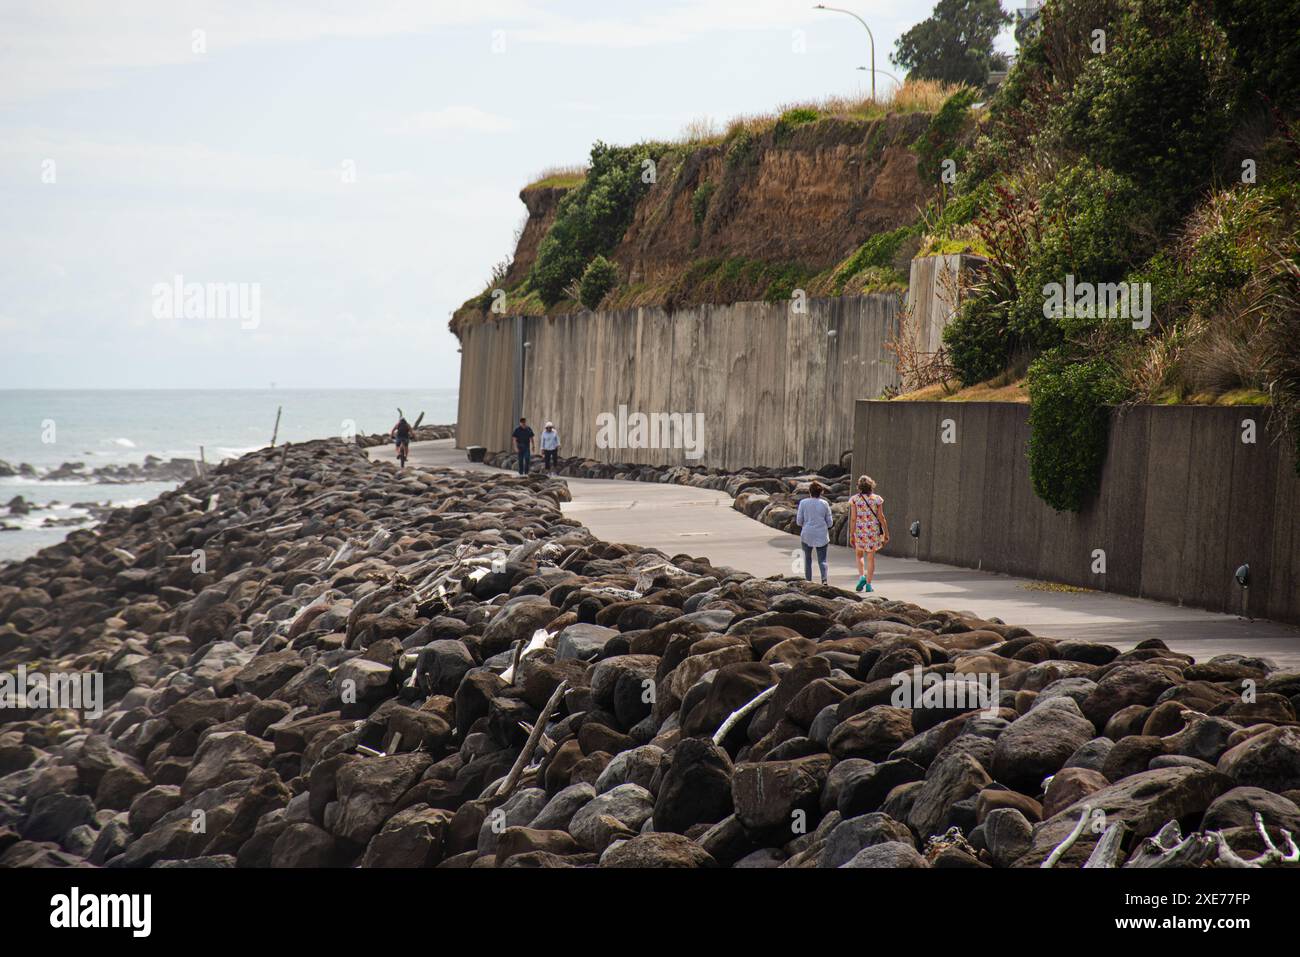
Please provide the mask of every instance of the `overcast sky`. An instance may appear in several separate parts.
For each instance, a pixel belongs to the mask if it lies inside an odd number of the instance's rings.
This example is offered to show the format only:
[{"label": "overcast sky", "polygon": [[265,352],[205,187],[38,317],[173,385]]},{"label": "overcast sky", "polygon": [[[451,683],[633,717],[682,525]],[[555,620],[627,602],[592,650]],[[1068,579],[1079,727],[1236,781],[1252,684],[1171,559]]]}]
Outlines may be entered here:
[{"label": "overcast sky", "polygon": [[[524,210],[517,191],[546,166],[583,162],[592,142],[677,136],[692,119],[729,117],[866,87],[867,33],[851,18],[787,0],[604,0],[600,2],[320,0],[2,0],[0,21],[0,387],[440,387],[458,381],[456,341],[445,328],[451,310],[483,288],[492,264],[507,255]],[[256,318],[170,315],[159,298],[179,275],[185,284],[241,283],[258,296]],[[887,58],[899,33],[930,14],[933,0],[845,0],[875,31],[877,68],[897,73]]]}]

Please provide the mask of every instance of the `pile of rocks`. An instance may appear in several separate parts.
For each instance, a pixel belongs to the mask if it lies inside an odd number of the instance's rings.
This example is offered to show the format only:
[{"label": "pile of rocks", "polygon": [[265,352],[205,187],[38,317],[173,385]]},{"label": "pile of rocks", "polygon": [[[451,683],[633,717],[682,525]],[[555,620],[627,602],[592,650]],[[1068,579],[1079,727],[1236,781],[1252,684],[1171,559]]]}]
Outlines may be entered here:
[{"label": "pile of rocks", "polygon": [[[50,515],[43,518],[41,527],[71,527],[85,524],[98,520],[111,511],[113,507],[111,503],[77,502],[69,506],[86,513],[61,517]],[[2,506],[3,514],[19,517],[29,516],[34,512],[51,511],[63,503],[53,499],[49,503],[30,502],[18,494]],[[19,531],[21,527],[0,520],[0,531]]]},{"label": "pile of rocks", "polygon": [[148,454],[141,463],[99,466],[89,470],[83,461],[64,462],[55,468],[42,470],[28,463],[22,463],[15,467],[0,459],[0,477],[17,477],[43,481],[81,481],[102,484],[126,484],[144,482],[183,482],[194,476],[198,467],[198,460],[176,457],[166,460]]},{"label": "pile of rocks", "polygon": [[[412,432],[412,441],[419,442],[455,438],[456,426],[452,425],[422,425]],[[383,445],[391,445],[394,441],[389,433],[376,433],[357,437],[356,445],[365,448]]]},{"label": "pile of rocks", "polygon": [[[612,479],[686,485],[725,492],[733,498],[733,507],[765,525],[797,535],[799,531],[795,518],[799,501],[807,495],[811,481],[818,481],[827,489],[823,496],[831,506],[835,521],[831,531],[831,543],[845,545],[848,540],[848,500],[854,489],[847,464],[829,464],[815,470],[798,467],[753,467],[732,471],[696,466],[659,466],[604,462],[578,457],[558,459],[554,475],[578,478]],[[495,452],[484,455],[484,462],[499,468],[517,471],[519,459],[515,453]],[[538,459],[534,457],[530,471],[540,474],[544,471]],[[843,461],[848,464],[850,456],[847,452]]]},{"label": "pile of rocks", "polygon": [[[1199,664],[1153,640],[1125,654],[1101,643],[1051,640],[1005,624],[790,580],[757,578],[697,558],[603,543],[559,511],[568,489],[557,480],[373,465],[354,447],[322,442],[251,454],[142,507],[116,512],[95,532],[81,531],[0,575],[0,671],[102,672],[106,704],[98,718],[21,701],[0,729],[0,865],[568,867],[903,867],[1037,865],[1070,836],[1085,810],[1103,818],[1126,856],[1169,821],[1221,830],[1227,845],[1248,857],[1300,827],[1300,675],[1279,673],[1268,661],[1227,656]],[[1066,866],[1084,861],[1104,831],[1087,827],[1061,859]],[[955,692],[975,675],[994,687],[985,711]],[[920,674],[942,693],[908,700],[896,676]]]}]

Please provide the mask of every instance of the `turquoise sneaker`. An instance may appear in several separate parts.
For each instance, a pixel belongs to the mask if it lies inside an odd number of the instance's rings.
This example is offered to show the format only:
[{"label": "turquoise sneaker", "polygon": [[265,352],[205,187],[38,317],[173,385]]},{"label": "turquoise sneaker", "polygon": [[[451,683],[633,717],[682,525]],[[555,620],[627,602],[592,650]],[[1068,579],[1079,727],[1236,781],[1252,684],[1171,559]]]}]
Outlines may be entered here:
[{"label": "turquoise sneaker", "polygon": [[870,582],[866,582],[863,591],[867,592],[871,592],[874,590]]},{"label": "turquoise sneaker", "polygon": [[860,577],[855,587],[855,591],[862,591],[867,582],[865,575]]}]

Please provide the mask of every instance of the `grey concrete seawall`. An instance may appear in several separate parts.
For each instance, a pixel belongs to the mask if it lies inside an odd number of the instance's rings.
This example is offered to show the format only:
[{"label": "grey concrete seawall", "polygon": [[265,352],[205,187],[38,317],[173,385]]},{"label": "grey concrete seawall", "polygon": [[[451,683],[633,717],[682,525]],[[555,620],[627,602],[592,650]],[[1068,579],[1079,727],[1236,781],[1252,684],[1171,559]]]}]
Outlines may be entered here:
[{"label": "grey concrete seawall", "polygon": [[[894,358],[885,346],[897,330],[899,298],[893,293],[808,300],[806,311],[796,312],[791,302],[695,306],[671,312],[657,307],[545,317],[506,317],[467,325],[461,332],[462,352],[458,443],[505,450],[515,418],[526,415],[536,430],[549,418],[561,433],[565,454],[587,456],[601,461],[652,464],[699,464],[722,468],[835,463],[852,445],[855,400],[875,397],[898,382]],[[622,405],[631,413],[702,413],[705,438],[700,459],[687,459],[682,449],[600,448],[597,444],[597,415],[617,412]]]},{"label": "grey concrete seawall", "polygon": [[[914,519],[922,523],[919,558],[1234,613],[1243,611],[1242,590],[1233,580],[1233,571],[1244,562],[1251,566],[1248,614],[1300,623],[1300,485],[1289,440],[1274,443],[1267,408],[1139,407],[1115,414],[1099,496],[1079,514],[1053,512],[1032,491],[1027,460],[1028,407],[1023,404],[861,401],[855,416],[854,469],[877,479],[894,537],[885,554],[900,556],[919,554],[907,528]],[[1242,442],[1245,419],[1255,422],[1255,443]],[[955,442],[943,442],[944,420],[950,420]],[[1095,572],[1097,549],[1104,553],[1105,574]]]}]

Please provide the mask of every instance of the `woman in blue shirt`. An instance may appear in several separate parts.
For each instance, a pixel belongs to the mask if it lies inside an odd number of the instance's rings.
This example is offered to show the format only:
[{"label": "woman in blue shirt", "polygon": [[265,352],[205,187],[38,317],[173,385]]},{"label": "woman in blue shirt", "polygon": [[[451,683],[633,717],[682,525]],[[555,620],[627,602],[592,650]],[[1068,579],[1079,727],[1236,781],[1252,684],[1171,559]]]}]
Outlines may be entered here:
[{"label": "woman in blue shirt", "polygon": [[822,584],[826,584],[828,575],[827,556],[829,541],[829,531],[833,524],[832,509],[822,497],[825,488],[814,480],[810,486],[810,497],[802,500],[799,504],[796,516],[796,523],[801,529],[801,545],[803,550],[805,575],[806,580],[812,581],[812,552],[816,550]]}]

